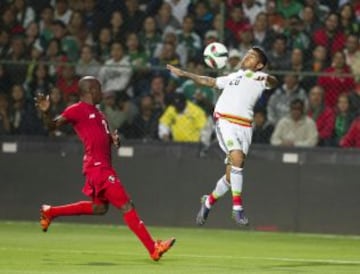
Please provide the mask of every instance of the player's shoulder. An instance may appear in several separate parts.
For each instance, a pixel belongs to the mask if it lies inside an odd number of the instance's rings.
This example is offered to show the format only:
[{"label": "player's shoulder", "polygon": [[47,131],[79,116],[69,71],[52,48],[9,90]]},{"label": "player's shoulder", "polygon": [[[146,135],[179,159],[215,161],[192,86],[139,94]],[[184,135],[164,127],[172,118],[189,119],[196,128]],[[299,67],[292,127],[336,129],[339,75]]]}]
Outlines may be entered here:
[{"label": "player's shoulder", "polygon": [[83,105],[81,101],[78,102],[73,104],[67,107],[66,110],[70,110],[77,109],[83,107]]}]

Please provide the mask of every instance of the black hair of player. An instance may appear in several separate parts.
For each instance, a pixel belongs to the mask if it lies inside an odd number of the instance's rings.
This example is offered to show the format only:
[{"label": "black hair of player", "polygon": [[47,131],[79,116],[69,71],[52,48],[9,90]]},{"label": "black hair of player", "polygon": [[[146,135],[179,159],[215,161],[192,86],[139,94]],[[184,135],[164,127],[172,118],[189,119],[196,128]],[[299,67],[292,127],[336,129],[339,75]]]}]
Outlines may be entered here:
[{"label": "black hair of player", "polygon": [[260,61],[264,66],[265,67],[268,61],[267,55],[266,55],[265,51],[261,48],[257,46],[253,46],[252,49],[252,50],[256,51],[259,57]]}]

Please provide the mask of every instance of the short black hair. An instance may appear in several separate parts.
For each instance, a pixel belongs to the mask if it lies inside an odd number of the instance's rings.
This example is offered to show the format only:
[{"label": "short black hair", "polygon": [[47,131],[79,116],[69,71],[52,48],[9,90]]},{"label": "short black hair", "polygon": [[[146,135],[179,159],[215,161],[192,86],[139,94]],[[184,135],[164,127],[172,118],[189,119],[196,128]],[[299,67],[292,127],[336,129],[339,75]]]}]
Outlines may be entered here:
[{"label": "short black hair", "polygon": [[265,67],[268,61],[268,60],[267,56],[265,52],[262,48],[257,46],[253,46],[252,49],[253,50],[257,52],[259,57],[260,61],[264,66]]},{"label": "short black hair", "polygon": [[304,101],[299,98],[296,98],[292,100],[290,104],[291,109],[292,107],[297,105],[301,105],[302,108],[304,108]]}]

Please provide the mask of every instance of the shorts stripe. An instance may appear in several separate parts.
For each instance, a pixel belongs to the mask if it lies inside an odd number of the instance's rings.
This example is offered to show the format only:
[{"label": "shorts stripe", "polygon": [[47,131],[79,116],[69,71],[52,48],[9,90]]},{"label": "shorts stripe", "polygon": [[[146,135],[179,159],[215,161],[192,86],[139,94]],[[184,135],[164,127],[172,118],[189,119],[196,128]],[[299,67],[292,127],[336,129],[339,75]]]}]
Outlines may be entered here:
[{"label": "shorts stripe", "polygon": [[225,142],[218,123],[217,121],[216,126],[216,130],[218,134],[219,141],[226,150],[228,154],[228,150],[225,144]]}]

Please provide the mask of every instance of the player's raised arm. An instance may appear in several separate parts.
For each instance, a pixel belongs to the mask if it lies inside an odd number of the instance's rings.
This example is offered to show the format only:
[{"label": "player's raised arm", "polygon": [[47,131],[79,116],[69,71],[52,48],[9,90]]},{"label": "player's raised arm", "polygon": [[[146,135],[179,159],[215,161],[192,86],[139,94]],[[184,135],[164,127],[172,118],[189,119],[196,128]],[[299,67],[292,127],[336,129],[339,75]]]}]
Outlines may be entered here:
[{"label": "player's raised arm", "polygon": [[279,81],[278,80],[275,76],[269,75],[268,74],[266,81],[266,86],[271,89],[276,88],[274,87],[278,86]]},{"label": "player's raised arm", "polygon": [[54,130],[62,125],[66,123],[66,119],[64,117],[60,116],[59,116],[54,119],[53,120],[49,113],[51,104],[50,101],[49,96],[44,96],[43,94],[39,94],[35,99],[35,104],[37,108],[41,111],[43,121],[49,130]]},{"label": "player's raised arm", "polygon": [[215,88],[216,86],[216,79],[212,77],[198,75],[193,73],[188,72],[178,68],[171,65],[167,64],[167,69],[168,69],[174,74],[179,77],[183,77],[192,79],[196,83],[201,85]]}]

